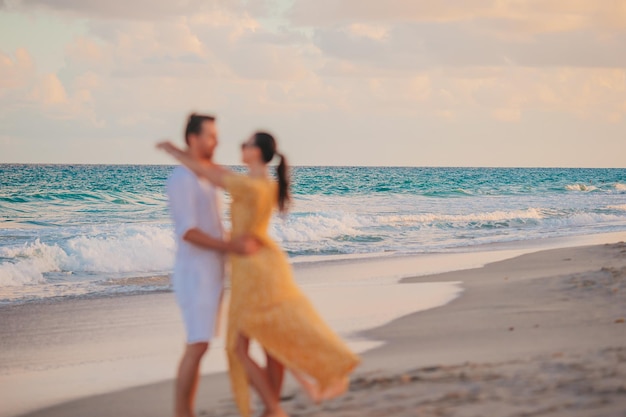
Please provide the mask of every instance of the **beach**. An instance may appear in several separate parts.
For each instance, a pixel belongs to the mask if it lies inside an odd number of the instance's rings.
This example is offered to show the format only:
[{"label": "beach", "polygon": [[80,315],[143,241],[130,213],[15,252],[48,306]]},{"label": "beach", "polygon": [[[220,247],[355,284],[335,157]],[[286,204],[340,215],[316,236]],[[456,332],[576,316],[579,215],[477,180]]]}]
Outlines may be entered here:
[{"label": "beach", "polygon": [[[250,398],[254,416],[326,417],[626,417],[626,54],[618,53],[626,42],[626,0],[586,1],[303,1],[153,1],[0,0],[0,417],[236,417]],[[310,377],[323,396],[349,385],[344,395],[317,405],[306,397],[294,375]],[[283,368],[288,366],[281,395],[277,394]],[[245,376],[255,383],[248,396]]]},{"label": "beach", "polygon": [[[307,289],[307,273],[349,274],[353,279],[386,266],[404,277],[391,286],[406,292],[416,284],[443,285],[438,302],[401,317],[379,316],[368,323],[385,322],[382,326],[361,330],[357,312],[352,319],[336,320],[343,312],[326,312],[323,303],[317,305],[362,354],[363,364],[352,377],[350,392],[340,398],[315,407],[289,381],[284,392],[284,407],[290,415],[309,416],[422,416],[626,416],[626,248],[624,232],[534,245],[514,245],[493,250],[425,257],[416,264],[409,258],[366,259],[296,267],[296,275]],[[177,354],[182,347],[182,330],[170,292],[5,306],[0,309],[2,357],[0,365],[3,403],[14,407],[0,410],[1,415],[56,416],[168,416],[172,408],[172,379],[161,377],[169,370],[173,376]],[[198,416],[237,416],[231,401],[227,377],[220,369],[218,347],[211,351],[204,368],[198,400]],[[389,284],[373,281],[369,289],[355,292],[354,306],[368,302],[372,310],[378,306],[366,298],[374,292],[385,298],[380,286]],[[491,259],[485,266],[473,265]],[[428,287],[413,287],[428,292]],[[156,380],[144,385],[141,380]],[[412,268],[416,275],[406,274]]]}]

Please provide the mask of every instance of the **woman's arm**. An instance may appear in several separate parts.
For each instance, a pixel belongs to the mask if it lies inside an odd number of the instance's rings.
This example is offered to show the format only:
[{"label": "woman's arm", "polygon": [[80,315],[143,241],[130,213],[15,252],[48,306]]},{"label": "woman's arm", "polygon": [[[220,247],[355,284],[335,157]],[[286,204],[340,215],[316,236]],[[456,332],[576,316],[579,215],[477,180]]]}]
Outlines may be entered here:
[{"label": "woman's arm", "polygon": [[157,144],[157,148],[163,150],[172,156],[188,168],[198,176],[204,178],[205,178],[218,187],[224,188],[224,181],[223,179],[228,170],[216,165],[206,166],[202,164],[192,157],[186,152],[182,150],[170,142],[162,142]]}]

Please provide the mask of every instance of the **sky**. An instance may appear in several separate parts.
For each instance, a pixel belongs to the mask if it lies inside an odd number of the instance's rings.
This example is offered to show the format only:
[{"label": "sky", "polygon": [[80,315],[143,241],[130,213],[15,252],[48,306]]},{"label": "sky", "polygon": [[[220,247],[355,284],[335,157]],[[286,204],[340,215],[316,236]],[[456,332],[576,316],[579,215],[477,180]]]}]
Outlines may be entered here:
[{"label": "sky", "polygon": [[103,163],[148,164],[173,162],[152,147],[156,141],[167,138],[181,143],[186,116],[193,111],[217,115],[220,134],[218,161],[228,164],[239,163],[239,144],[258,128],[273,132],[293,165],[626,167],[626,0],[220,0],[0,0],[0,163]]}]

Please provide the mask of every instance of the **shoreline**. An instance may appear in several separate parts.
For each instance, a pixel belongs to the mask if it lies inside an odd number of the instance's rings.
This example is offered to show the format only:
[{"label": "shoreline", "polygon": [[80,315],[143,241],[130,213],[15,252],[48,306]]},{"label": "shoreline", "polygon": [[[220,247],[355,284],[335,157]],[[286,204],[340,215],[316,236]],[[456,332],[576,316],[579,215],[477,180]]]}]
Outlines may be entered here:
[{"label": "shoreline", "polygon": [[[432,329],[422,330],[426,333],[422,335],[414,329],[415,320],[421,321],[453,314],[459,307],[472,302],[474,289],[472,279],[478,272],[500,266],[514,271],[523,270],[523,263],[518,260],[527,257],[539,257],[562,252],[591,251],[590,246],[570,248],[545,250],[489,263],[485,266],[426,275],[421,274],[417,277],[404,277],[403,283],[438,282],[462,281],[465,292],[443,307],[409,314],[378,327],[359,333],[371,340],[384,340],[383,345],[370,350],[364,354],[364,364],[357,372],[357,377],[361,377],[369,372],[382,372],[386,375],[395,372],[401,372],[438,363],[451,364],[470,360],[474,361],[482,359],[475,352],[464,357],[456,350],[442,349],[442,346],[458,344],[459,338],[465,342],[468,336],[460,337],[458,333],[452,335],[448,343],[442,343],[438,338],[433,338]],[[111,410],[107,415],[105,403],[114,398],[119,402],[123,398],[134,398],[138,395],[152,398],[155,392],[159,392],[161,397],[159,403],[171,401],[169,389],[173,383],[169,380],[161,382],[75,400],[23,415],[33,416],[80,415],[73,412],[84,406],[92,407],[91,415],[97,416],[116,415]],[[211,395],[203,397],[199,407],[211,408],[221,398],[228,398],[228,385],[223,374],[212,374],[203,377],[203,386],[210,386]],[[407,349],[406,340],[420,339],[420,344],[430,340],[430,347],[423,347],[429,354],[420,355],[419,360],[411,359],[416,356],[415,350]],[[484,353],[483,360],[507,360],[511,358],[497,350],[490,351],[483,346]],[[137,406],[134,413],[124,411],[124,415],[144,415],[141,407]],[[226,397],[218,395],[222,391],[218,384],[226,385]],[[514,356],[526,352],[514,351],[506,351]],[[507,329],[505,335],[520,334]],[[560,265],[557,270],[567,273]],[[476,328],[470,327],[471,332],[476,333]],[[159,415],[168,415],[162,409]],[[103,410],[98,411],[98,407],[105,407]],[[465,351],[473,351],[466,346]],[[582,264],[575,267],[581,268]],[[200,392],[206,393],[206,389]]]}]

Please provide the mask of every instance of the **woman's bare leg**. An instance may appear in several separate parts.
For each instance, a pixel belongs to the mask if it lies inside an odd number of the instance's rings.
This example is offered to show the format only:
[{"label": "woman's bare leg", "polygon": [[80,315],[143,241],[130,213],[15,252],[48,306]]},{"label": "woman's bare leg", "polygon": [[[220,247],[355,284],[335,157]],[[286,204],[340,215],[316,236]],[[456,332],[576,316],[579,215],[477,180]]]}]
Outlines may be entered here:
[{"label": "woman's bare leg", "polygon": [[236,351],[239,359],[244,367],[250,383],[258,393],[266,408],[266,412],[262,415],[265,417],[287,417],[282,409],[279,402],[275,397],[274,391],[271,384],[266,371],[250,358],[248,353],[249,343],[249,339],[240,333],[237,340]]},{"label": "woman's bare leg", "polygon": [[266,358],[266,370],[270,384],[273,390],[275,397],[276,401],[280,401],[280,397],[282,389],[283,381],[284,377],[285,369],[283,364],[277,360],[266,351],[265,350]]}]

